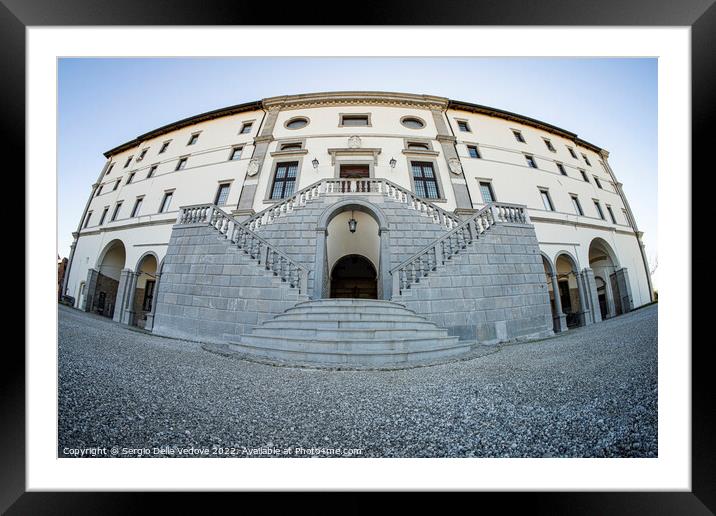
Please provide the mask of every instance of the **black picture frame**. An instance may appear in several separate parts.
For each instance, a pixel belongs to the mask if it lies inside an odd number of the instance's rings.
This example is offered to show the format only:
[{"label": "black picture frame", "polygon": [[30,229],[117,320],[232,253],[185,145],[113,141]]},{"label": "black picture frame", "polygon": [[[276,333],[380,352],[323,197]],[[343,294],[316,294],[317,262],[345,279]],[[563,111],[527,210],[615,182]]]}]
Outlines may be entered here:
[{"label": "black picture frame", "polygon": [[[370,8],[357,7],[338,13],[333,2],[318,2],[297,10],[273,9],[268,14],[266,4],[204,0],[198,3],[186,1],[94,0],[0,0],[0,60],[4,77],[0,99],[5,145],[19,161],[16,170],[25,170],[25,31],[28,26],[137,25],[241,25],[260,23],[275,25],[314,24],[344,25],[348,21],[357,25],[439,25],[662,26],[691,26],[692,118],[692,168],[712,172],[708,129],[713,125],[716,100],[716,7],[713,0],[599,0],[543,0],[539,1],[503,0],[497,2],[445,0],[439,3],[414,0],[407,10],[405,2],[383,1]],[[691,492],[482,493],[479,502],[498,502],[505,509],[524,504],[532,514],[712,514],[716,509],[716,465],[713,387],[708,350],[712,338],[692,347],[692,488]],[[179,506],[184,513],[191,508],[185,495],[164,496],[160,493],[133,493],[25,492],[25,354],[19,346],[7,339],[0,366],[2,389],[0,399],[0,509],[10,514],[124,514],[135,512],[160,498],[164,512]],[[340,502],[345,511],[360,512],[373,510],[356,492]],[[325,507],[311,505],[312,512],[333,511],[338,507],[324,498]],[[306,496],[295,496],[284,502],[295,508],[301,506]],[[693,269],[707,269],[704,257],[694,256]],[[424,504],[422,495],[416,494],[403,505]],[[226,503],[227,495],[211,494],[213,502]],[[689,346],[692,342],[672,342],[667,345]],[[270,498],[272,511],[279,508],[274,497]],[[244,492],[242,505],[252,502]],[[687,217],[688,208],[678,212]]]}]

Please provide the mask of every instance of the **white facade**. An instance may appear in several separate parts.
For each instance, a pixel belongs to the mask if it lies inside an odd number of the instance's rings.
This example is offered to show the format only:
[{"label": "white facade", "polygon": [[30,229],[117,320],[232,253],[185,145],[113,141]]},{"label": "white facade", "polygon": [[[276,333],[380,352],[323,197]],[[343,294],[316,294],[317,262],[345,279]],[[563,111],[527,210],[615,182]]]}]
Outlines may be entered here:
[{"label": "white facade", "polygon": [[[595,276],[607,276],[620,268],[628,269],[633,308],[651,302],[651,289],[638,231],[619,184],[608,164],[608,153],[566,131],[526,117],[442,98],[417,95],[356,92],[279,97],[203,115],[157,130],[108,152],[106,165],[96,183],[75,240],[64,292],[73,297],[79,308],[89,269],[100,269],[106,249],[115,241],[121,242],[126,256],[121,268],[138,273],[141,260],[150,252],[161,265],[180,206],[215,202],[220,185],[229,185],[228,195],[221,208],[241,218],[269,207],[277,201],[270,198],[277,167],[285,162],[298,162],[294,192],[325,178],[339,177],[342,164],[367,165],[371,177],[383,178],[416,193],[411,164],[417,162],[430,163],[437,177],[437,198],[427,199],[445,210],[463,215],[486,205],[479,183],[489,183],[495,201],[525,205],[546,259],[553,268],[560,254],[569,253],[580,271],[593,265]],[[343,115],[368,116],[368,126],[340,125]],[[341,253],[355,252],[334,242],[328,258],[334,263]],[[612,261],[600,263],[593,244],[596,238]],[[410,128],[400,122],[407,117],[422,121],[423,128]],[[286,124],[297,117],[308,120],[304,127],[293,129]],[[172,193],[169,207],[160,214],[160,206],[168,193]],[[546,209],[541,191],[547,191],[554,209]],[[583,214],[578,214],[572,196],[578,198]],[[142,201],[137,214],[131,215],[138,198]],[[365,255],[377,262],[377,249]],[[180,159],[186,158],[186,166],[176,171]],[[529,167],[526,155],[532,158],[537,168]],[[111,220],[118,203],[122,203],[115,220]],[[296,148],[281,150],[286,144],[298,144]],[[520,142],[513,131],[519,131],[525,142]],[[601,206],[602,216],[598,213],[595,201]]]}]

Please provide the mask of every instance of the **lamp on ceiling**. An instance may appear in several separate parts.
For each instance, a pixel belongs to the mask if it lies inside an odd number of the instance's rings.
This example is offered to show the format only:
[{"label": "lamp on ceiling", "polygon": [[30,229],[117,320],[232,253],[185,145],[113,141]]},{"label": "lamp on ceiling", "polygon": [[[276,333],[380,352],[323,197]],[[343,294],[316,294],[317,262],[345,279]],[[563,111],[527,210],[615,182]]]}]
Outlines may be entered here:
[{"label": "lamp on ceiling", "polygon": [[357,222],[353,215],[354,215],[353,210],[351,214],[351,218],[348,222],[349,230],[351,233],[355,233],[357,228]]},{"label": "lamp on ceiling", "polygon": [[319,165],[319,161],[314,157],[313,161],[312,159],[312,164],[315,170],[316,169],[317,169]]}]

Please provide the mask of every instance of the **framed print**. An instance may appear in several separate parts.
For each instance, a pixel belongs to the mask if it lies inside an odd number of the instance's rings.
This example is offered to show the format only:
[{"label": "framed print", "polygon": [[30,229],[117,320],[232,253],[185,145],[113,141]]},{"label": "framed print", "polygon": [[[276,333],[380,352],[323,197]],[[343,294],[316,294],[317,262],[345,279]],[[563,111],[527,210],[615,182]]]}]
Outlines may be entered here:
[{"label": "framed print", "polygon": [[536,9],[519,2],[439,8],[434,4],[416,3],[409,13],[390,3],[380,13],[357,9],[351,21],[290,19],[281,11],[271,15],[272,26],[252,26],[266,7],[260,6],[122,4],[22,2],[2,0],[5,135],[26,173],[26,351],[8,346],[4,365],[2,508],[10,513],[125,512],[141,499],[172,491],[468,491],[522,502],[538,513],[609,513],[709,514],[714,510],[713,425],[706,352],[691,339],[691,222],[691,169],[705,160],[713,92],[715,9],[709,2],[599,4],[548,1]]}]

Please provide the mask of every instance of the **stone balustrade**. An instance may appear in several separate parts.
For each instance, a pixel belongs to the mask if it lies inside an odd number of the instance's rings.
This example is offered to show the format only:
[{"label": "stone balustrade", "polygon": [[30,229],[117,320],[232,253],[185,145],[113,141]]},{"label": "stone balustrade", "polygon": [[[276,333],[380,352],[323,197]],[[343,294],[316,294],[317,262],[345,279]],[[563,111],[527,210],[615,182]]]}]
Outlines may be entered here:
[{"label": "stone balustrade", "polygon": [[279,202],[247,219],[244,223],[250,230],[255,231],[262,226],[270,224],[277,218],[305,205],[309,201],[324,195],[345,195],[378,194],[406,205],[410,208],[431,217],[434,223],[440,225],[449,230],[462,223],[460,218],[446,211],[427,200],[416,195],[412,192],[385,179],[379,178],[359,178],[355,179],[335,178],[321,180],[297,192],[292,196]]},{"label": "stone balustrade", "polygon": [[177,225],[205,224],[212,227],[254,260],[256,264],[271,272],[293,288],[297,288],[300,294],[306,294],[308,285],[308,270],[302,265],[296,262],[283,252],[258,235],[244,224],[224,212],[213,204],[198,205],[182,207],[178,216]]},{"label": "stone balustrade", "polygon": [[420,282],[421,278],[426,277],[439,266],[443,265],[455,255],[479,238],[479,236],[495,224],[499,223],[522,224],[529,224],[529,217],[525,206],[503,203],[489,204],[417,253],[390,271],[393,283],[393,296],[398,295],[415,283]]}]

